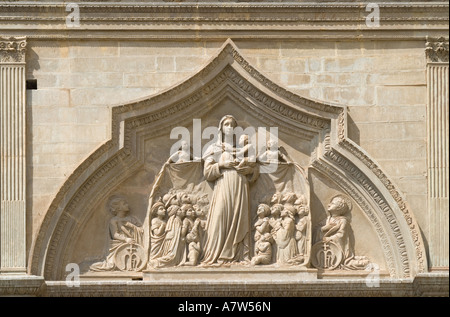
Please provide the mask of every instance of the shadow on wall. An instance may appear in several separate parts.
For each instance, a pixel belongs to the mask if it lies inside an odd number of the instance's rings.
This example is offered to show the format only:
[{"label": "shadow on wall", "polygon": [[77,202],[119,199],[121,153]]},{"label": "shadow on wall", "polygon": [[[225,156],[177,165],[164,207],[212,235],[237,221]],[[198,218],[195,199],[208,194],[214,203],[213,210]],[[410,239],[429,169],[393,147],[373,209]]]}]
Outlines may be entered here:
[{"label": "shadow on wall", "polygon": [[430,254],[429,248],[429,244],[427,238],[422,229],[422,228],[419,227],[420,232],[421,236],[422,237],[426,252],[426,255],[428,263],[428,270],[430,270],[430,269],[433,265]]},{"label": "shadow on wall", "polygon": [[[26,92],[26,155],[26,171],[27,175],[26,194],[26,210],[28,211],[26,214],[26,233],[27,237],[33,237],[33,212],[31,212],[33,209],[33,188],[32,184],[33,174],[33,145],[32,141],[33,137],[32,130],[33,123],[32,106],[32,98],[33,96],[32,91],[27,89]],[[31,249],[31,245],[32,239],[26,239],[26,251],[28,255]]]},{"label": "shadow on wall", "polygon": [[[33,141],[33,113],[32,109],[33,99],[33,95],[32,90],[27,87],[26,92],[26,159],[26,171],[27,175],[26,196],[26,210],[28,211],[26,214],[26,231],[27,237],[32,237],[34,231],[33,216],[34,212],[30,212],[33,210],[33,188],[32,184],[33,174]],[[27,63],[26,68],[26,80],[35,79],[34,72],[40,69],[39,58],[38,54],[31,48],[26,49],[26,59]],[[32,239],[26,239],[26,251],[28,255],[31,250]]]},{"label": "shadow on wall", "polygon": [[348,138],[349,138],[357,144],[360,145],[360,131],[356,124],[350,115],[348,115],[348,121],[347,119],[348,128],[347,132],[348,134]]},{"label": "shadow on wall", "polygon": [[39,58],[38,54],[32,49],[34,48],[28,48],[26,52],[26,62],[27,60],[26,69],[26,79],[34,79],[34,71],[38,70],[40,69]]}]

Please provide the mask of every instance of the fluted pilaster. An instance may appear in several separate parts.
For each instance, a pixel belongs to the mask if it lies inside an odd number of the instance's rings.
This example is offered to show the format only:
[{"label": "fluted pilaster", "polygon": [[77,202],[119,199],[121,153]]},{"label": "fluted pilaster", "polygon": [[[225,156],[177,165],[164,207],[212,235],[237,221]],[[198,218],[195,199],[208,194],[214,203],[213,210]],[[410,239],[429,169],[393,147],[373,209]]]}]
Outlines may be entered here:
[{"label": "fluted pilaster", "polygon": [[25,54],[26,42],[25,38],[0,38],[0,118],[1,122],[0,133],[1,170],[0,183],[0,273],[17,272],[21,273],[26,272],[26,156],[25,151],[26,147],[25,132],[26,125],[25,116]]},{"label": "fluted pilaster", "polygon": [[428,138],[428,203],[430,239],[429,243],[430,249],[430,261],[431,269],[440,269],[444,268],[448,269],[449,263],[449,239],[448,234],[449,222],[449,131],[449,52],[448,39],[441,38],[439,39],[429,39],[427,43],[426,53],[428,62],[427,67],[428,102],[427,120]]}]

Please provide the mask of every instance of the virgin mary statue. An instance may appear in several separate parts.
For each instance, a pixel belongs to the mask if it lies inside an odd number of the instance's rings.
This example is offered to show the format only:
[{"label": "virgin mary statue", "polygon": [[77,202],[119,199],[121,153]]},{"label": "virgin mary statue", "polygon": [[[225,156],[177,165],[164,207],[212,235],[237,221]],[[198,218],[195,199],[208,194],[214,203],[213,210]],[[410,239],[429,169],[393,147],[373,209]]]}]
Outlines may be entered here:
[{"label": "virgin mary statue", "polygon": [[250,231],[249,183],[248,177],[254,173],[255,167],[250,164],[242,166],[236,159],[236,138],[233,130],[237,125],[236,119],[229,114],[220,119],[217,142],[211,145],[206,151],[204,157],[204,175],[207,181],[214,182],[214,187],[206,227],[206,236],[202,264],[206,265],[221,264],[244,261],[248,255],[248,239]]}]

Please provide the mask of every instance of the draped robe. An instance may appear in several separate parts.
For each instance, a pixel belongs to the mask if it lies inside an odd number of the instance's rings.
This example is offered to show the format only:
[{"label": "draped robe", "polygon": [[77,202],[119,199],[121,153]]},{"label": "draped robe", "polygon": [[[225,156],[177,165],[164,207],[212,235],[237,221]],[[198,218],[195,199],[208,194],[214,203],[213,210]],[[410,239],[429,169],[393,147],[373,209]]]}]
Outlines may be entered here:
[{"label": "draped robe", "polygon": [[219,161],[226,161],[232,159],[232,153],[219,150],[219,145],[213,145],[215,155],[208,156],[205,160],[204,171],[204,175],[207,180],[215,183],[206,228],[206,239],[204,247],[203,260],[204,264],[238,262],[244,260],[245,247],[248,247],[245,240],[250,230],[249,209],[249,187],[247,176],[239,173],[234,169],[219,169]]}]

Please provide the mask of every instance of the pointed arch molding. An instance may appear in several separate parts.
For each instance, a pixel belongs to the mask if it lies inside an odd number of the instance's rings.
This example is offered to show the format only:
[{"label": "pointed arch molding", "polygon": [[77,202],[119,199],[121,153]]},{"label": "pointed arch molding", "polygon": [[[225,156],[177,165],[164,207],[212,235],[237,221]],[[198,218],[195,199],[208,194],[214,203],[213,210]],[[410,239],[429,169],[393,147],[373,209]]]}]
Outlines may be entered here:
[{"label": "pointed arch molding", "polygon": [[141,149],[144,140],[170,132],[172,127],[191,123],[193,118],[200,117],[210,110],[211,106],[226,98],[233,100],[244,110],[271,126],[277,126],[283,132],[311,142],[315,148],[311,155],[310,168],[318,170],[337,182],[343,191],[354,199],[372,224],[381,244],[391,277],[398,278],[412,277],[428,269],[424,246],[417,223],[402,196],[380,167],[364,150],[347,138],[347,108],[306,99],[283,88],[268,79],[248,63],[231,40],[227,40],[219,51],[202,70],[180,84],[151,97],[112,108],[112,137],[81,164],[67,180],[54,199],[45,216],[32,246],[29,266],[30,274],[42,275],[49,280],[64,279],[67,256],[91,211],[88,205],[98,202],[128,177],[141,168],[144,154]]}]

